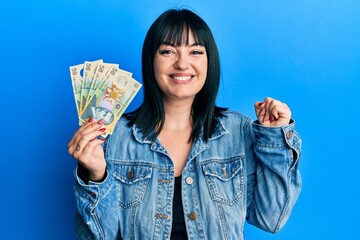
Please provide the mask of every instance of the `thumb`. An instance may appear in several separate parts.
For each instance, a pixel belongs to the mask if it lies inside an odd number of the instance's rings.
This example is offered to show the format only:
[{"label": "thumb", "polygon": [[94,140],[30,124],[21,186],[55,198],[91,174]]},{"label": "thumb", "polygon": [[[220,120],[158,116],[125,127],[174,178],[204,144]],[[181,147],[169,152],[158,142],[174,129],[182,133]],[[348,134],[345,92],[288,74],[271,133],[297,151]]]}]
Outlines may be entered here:
[{"label": "thumb", "polygon": [[259,119],[261,110],[264,108],[263,102],[261,102],[257,101],[254,105],[255,112],[258,119]]}]

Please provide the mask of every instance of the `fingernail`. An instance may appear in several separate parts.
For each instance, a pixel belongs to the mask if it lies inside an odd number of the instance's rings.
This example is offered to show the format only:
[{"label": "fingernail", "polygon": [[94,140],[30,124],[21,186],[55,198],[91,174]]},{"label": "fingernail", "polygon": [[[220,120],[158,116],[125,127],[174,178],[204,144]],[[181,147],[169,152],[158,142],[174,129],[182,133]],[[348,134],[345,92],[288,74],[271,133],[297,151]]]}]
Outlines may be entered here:
[{"label": "fingernail", "polygon": [[98,125],[102,125],[104,121],[103,119],[99,120],[97,123]]},{"label": "fingernail", "polygon": [[273,121],[273,117],[271,115],[269,118],[270,123],[274,122]]},{"label": "fingernail", "polygon": [[258,104],[260,105],[258,106],[262,106],[264,103],[264,102],[262,102]]},{"label": "fingernail", "polygon": [[93,122],[93,118],[92,117],[87,121],[89,122]]},{"label": "fingernail", "polygon": [[98,130],[101,132],[105,132],[106,128],[102,128]]}]

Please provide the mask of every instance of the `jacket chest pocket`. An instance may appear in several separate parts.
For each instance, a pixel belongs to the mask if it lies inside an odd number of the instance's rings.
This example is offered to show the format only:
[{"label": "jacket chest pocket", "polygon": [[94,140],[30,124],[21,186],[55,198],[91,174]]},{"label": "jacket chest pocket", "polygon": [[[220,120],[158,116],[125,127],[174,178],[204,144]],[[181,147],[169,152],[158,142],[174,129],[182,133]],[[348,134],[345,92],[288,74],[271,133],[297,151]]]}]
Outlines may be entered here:
[{"label": "jacket chest pocket", "polygon": [[117,179],[116,183],[116,187],[119,203],[122,208],[129,208],[137,205],[142,202],[150,179],[152,174],[152,168],[148,166],[134,165],[116,165],[114,173],[116,179]]},{"label": "jacket chest pocket", "polygon": [[212,200],[231,206],[237,203],[243,195],[244,189],[244,171],[241,159],[239,156],[234,158],[228,159],[217,160],[207,163],[202,166],[203,172],[205,176],[206,181]]}]

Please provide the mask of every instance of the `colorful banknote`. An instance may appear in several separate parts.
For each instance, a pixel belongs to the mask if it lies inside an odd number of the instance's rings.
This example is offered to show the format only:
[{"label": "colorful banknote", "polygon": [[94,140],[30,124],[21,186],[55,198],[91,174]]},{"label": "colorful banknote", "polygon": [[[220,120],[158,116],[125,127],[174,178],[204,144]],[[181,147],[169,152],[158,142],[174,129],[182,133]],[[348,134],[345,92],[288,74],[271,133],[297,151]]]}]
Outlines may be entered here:
[{"label": "colorful banknote", "polygon": [[84,109],[86,105],[88,97],[89,92],[94,75],[97,68],[98,64],[103,62],[102,60],[99,60],[95,61],[91,61],[93,62],[85,61],[84,63],[84,67],[83,82],[81,90],[80,107],[80,111],[81,113]]},{"label": "colorful banknote", "polygon": [[[88,62],[70,67],[71,76],[74,95],[79,118],[79,124],[81,125],[92,118],[96,121],[103,119],[104,121],[103,127],[107,129],[105,131],[102,135],[103,138],[112,133],[117,122],[138,92],[142,85],[134,79],[132,77],[132,73],[120,69],[117,64],[103,63],[101,59],[97,61]],[[80,73],[84,67],[83,75]]]},{"label": "colorful banknote", "polygon": [[83,70],[83,64],[78,64],[80,65],[71,66],[70,68],[70,72],[72,83],[74,97],[78,115],[80,115],[80,105],[81,91],[83,80],[83,78],[80,72]]},{"label": "colorful banknote", "polygon": [[118,68],[119,66],[118,64],[104,63],[99,63],[96,69],[94,76],[92,80],[88,94],[88,95],[85,106],[86,105],[87,105],[89,101],[95,92],[98,87],[100,86],[106,75],[110,69],[110,68],[114,67]]}]

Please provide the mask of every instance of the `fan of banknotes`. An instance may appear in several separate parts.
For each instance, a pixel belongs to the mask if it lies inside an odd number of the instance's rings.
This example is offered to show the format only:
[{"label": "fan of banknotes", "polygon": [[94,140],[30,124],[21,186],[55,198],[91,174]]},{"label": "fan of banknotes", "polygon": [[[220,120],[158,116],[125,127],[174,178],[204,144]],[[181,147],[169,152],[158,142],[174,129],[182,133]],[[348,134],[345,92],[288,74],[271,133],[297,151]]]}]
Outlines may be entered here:
[{"label": "fan of banknotes", "polygon": [[82,64],[75,65],[70,67],[70,71],[73,90],[80,126],[91,118],[92,118],[96,121],[103,119],[103,127],[106,128],[105,132],[100,136],[104,138],[112,132],[117,122],[135,96],[138,92],[142,85],[134,79],[132,77],[132,73],[120,69],[118,64],[104,63],[102,59],[95,61],[86,61]]}]

